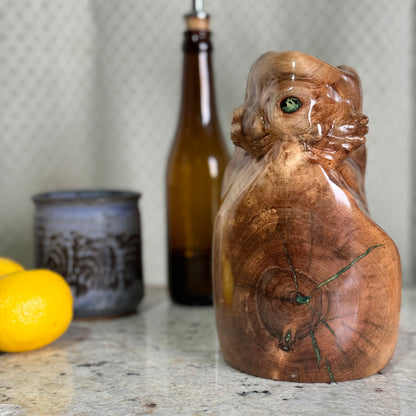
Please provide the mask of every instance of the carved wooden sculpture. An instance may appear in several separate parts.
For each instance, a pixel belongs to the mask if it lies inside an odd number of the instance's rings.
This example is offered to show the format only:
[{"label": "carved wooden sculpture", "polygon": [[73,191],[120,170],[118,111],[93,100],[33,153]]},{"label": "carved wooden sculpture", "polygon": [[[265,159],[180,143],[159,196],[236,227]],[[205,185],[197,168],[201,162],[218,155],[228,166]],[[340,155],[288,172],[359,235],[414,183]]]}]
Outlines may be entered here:
[{"label": "carved wooden sculpture", "polygon": [[370,219],[364,192],[366,117],[361,112],[361,89],[358,75],[349,67],[333,67],[313,57],[298,52],[269,53],[262,56],[254,63],[248,79],[245,103],[234,111],[231,137],[237,147],[226,171],[223,187],[223,202],[217,217],[214,235],[214,291],[218,334],[225,361],[242,371],[266,378],[300,382],[333,382],[360,378],[374,374],[385,366],[394,352],[398,332],[401,285],[400,259],[396,247],[387,234]]}]

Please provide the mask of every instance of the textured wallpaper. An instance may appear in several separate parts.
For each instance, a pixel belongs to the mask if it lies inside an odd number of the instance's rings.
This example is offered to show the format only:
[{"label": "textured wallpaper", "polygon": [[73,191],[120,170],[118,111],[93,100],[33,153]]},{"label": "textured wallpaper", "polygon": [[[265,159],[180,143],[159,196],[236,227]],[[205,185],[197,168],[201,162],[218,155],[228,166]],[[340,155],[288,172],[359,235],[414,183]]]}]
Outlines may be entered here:
[{"label": "textured wallpaper", "polygon": [[[1,0],[0,8],[0,254],[15,258],[28,267],[33,266],[33,194],[47,190],[83,188],[106,188],[129,189],[143,192],[139,207],[142,213],[145,279],[147,283],[166,283],[166,269],[164,175],[167,155],[174,134],[179,109],[182,56],[183,15],[190,10],[191,0]],[[366,0],[206,0],[205,5],[212,18],[217,103],[225,139],[232,150],[229,138],[231,111],[243,102],[247,74],[253,61],[267,50],[298,50],[313,55],[334,65],[346,64],[355,68],[361,77],[364,95],[364,112],[369,116],[367,194],[372,218],[393,237],[401,253],[405,283],[411,282],[413,209],[412,204],[412,134],[414,107],[412,97],[414,74],[412,57],[414,33],[415,0]]]}]

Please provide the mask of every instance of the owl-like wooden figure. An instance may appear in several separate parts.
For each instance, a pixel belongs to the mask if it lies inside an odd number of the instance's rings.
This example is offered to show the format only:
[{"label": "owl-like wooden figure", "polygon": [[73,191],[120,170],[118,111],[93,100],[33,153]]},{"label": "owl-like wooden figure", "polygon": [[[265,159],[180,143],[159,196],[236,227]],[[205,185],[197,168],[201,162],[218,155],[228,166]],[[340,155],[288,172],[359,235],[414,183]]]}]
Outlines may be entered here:
[{"label": "owl-like wooden figure", "polygon": [[237,148],[227,168],[223,186],[223,201],[216,220],[214,235],[214,295],[218,333],[223,356],[230,365],[246,373],[273,379],[300,382],[335,382],[360,378],[377,373],[388,363],[395,349],[398,333],[401,287],[400,259],[395,245],[386,233],[370,219],[364,189],[364,180],[366,157],[365,140],[368,118],[361,113],[361,90],[359,78],[353,69],[346,67],[333,67],[313,57],[297,52],[270,53],[263,55],[255,62],[249,75],[245,103],[234,111],[231,137]]}]

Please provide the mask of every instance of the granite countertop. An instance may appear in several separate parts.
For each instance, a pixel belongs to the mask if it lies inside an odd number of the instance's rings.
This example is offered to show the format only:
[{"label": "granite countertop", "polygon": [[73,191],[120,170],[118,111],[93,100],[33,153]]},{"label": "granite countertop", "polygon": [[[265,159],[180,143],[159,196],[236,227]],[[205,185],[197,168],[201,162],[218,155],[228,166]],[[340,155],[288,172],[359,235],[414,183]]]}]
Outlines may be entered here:
[{"label": "granite countertop", "polygon": [[37,415],[75,415],[79,416],[114,415],[276,415],[416,415],[416,290],[404,291],[399,340],[396,352],[390,364],[379,374],[362,380],[331,384],[307,384],[280,382],[258,378],[244,374],[228,366],[222,358],[217,341],[213,307],[188,308],[171,304],[163,288],[149,287],[137,314],[115,319],[88,321],[74,321],[65,335],[54,343],[42,349],[26,353],[0,355],[0,415]]}]

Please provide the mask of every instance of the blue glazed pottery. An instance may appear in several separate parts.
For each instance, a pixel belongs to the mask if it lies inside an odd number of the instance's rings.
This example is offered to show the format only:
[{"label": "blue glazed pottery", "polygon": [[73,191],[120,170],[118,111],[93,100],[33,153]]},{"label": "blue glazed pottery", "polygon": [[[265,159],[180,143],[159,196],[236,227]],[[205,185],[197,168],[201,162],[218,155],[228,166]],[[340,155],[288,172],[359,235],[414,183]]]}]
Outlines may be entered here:
[{"label": "blue glazed pottery", "polygon": [[140,216],[138,207],[139,193],[123,191],[95,190],[78,190],[76,191],[59,191],[38,194],[32,197],[36,207],[34,221],[35,255],[35,267],[53,270],[64,276],[72,290],[74,298],[74,317],[79,318],[106,317],[134,313],[143,295],[143,277],[142,273]]}]

